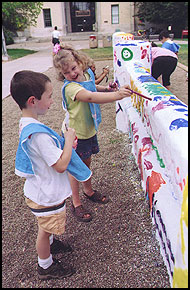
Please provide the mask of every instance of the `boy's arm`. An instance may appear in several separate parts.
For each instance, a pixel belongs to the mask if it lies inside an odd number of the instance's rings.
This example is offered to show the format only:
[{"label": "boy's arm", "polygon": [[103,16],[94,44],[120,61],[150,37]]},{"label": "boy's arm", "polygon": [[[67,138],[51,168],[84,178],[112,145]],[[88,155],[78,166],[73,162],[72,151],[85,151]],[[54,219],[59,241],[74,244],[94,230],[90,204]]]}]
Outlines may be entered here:
[{"label": "boy's arm", "polygon": [[[80,90],[76,95],[76,99],[83,102],[87,102],[101,104],[106,103],[113,102],[117,100],[120,100],[126,97],[130,97],[132,93],[131,94],[130,87],[127,85],[126,85],[122,87],[117,91],[113,92],[104,92],[106,91],[104,86],[96,86],[100,89],[99,90],[98,92],[92,92],[85,89]],[[100,90],[102,89],[103,91]]]},{"label": "boy's arm", "polygon": [[95,80],[95,84],[97,85],[104,79],[107,74],[105,74],[104,72],[100,74]]},{"label": "boy's arm", "polygon": [[70,128],[68,128],[68,132],[67,130],[64,135],[65,139],[65,142],[62,154],[61,155],[57,162],[53,165],[52,166],[57,172],[62,173],[66,170],[68,166],[71,159],[72,151],[73,142],[74,142],[76,136],[75,131],[74,129]]},{"label": "boy's arm", "polygon": [[103,68],[103,72],[98,76],[100,77],[96,77],[95,80],[95,84],[97,85],[106,77],[109,72],[109,69],[107,68]]}]

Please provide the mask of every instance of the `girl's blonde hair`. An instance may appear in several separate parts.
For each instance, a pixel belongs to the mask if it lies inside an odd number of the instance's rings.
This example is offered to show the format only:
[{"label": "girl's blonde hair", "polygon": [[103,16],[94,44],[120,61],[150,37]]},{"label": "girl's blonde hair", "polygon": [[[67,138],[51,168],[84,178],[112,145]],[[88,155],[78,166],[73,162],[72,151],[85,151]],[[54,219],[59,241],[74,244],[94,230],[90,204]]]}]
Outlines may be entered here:
[{"label": "girl's blonde hair", "polygon": [[85,71],[89,68],[89,64],[91,63],[91,58],[89,57],[84,53],[80,51],[75,50],[73,47],[67,44],[63,45],[64,44],[60,44],[60,48],[58,52],[53,54],[53,64],[56,70],[58,75],[58,79],[62,81],[64,80],[64,77],[61,71],[63,66],[68,66],[69,62],[72,60],[76,61],[78,64],[82,66],[82,70]]}]

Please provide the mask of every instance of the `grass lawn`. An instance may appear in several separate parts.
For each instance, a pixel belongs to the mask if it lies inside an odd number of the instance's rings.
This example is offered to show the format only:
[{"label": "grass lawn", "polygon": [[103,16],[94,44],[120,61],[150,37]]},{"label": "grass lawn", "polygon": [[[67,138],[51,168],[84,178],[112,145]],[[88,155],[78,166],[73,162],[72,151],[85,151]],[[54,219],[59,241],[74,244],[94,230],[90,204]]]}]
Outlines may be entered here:
[{"label": "grass lawn", "polygon": [[111,47],[106,47],[104,48],[99,48],[85,49],[81,49],[81,51],[82,51],[91,57],[92,59],[97,60],[99,59],[100,60],[104,58],[113,58],[113,48]]},{"label": "grass lawn", "polygon": [[[98,59],[100,60],[104,58],[113,58],[113,49],[112,47],[109,47],[105,48],[100,48],[86,49],[82,49],[82,51],[89,55],[92,59],[98,60]],[[178,58],[179,62],[187,66],[188,66],[188,44],[180,44],[180,49],[178,54]],[[163,46],[161,45],[163,44],[158,44],[159,47]]]},{"label": "grass lawn", "polygon": [[[99,60],[107,58],[113,58],[113,48],[111,47],[107,47],[103,48],[99,48],[85,49],[81,49],[81,51],[82,51],[89,55],[91,58],[95,60]],[[33,50],[21,49],[7,49],[7,52],[11,60],[19,58],[25,56],[29,54],[31,54],[37,52]],[[179,62],[187,66],[188,66],[188,44],[180,44],[180,49],[178,55]],[[162,44],[157,45],[161,47]]]},{"label": "grass lawn", "polygon": [[10,58],[10,60],[12,60],[23,57],[29,54],[33,54],[33,53],[37,52],[37,51],[25,49],[7,49],[7,52]]}]

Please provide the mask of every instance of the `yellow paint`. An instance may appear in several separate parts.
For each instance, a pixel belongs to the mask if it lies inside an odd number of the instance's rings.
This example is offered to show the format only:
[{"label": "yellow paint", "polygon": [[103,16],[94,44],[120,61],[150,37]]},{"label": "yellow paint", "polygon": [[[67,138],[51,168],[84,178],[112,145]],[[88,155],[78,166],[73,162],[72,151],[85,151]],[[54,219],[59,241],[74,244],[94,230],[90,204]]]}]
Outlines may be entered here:
[{"label": "yellow paint", "polygon": [[179,268],[178,269],[174,268],[174,275],[173,284],[173,288],[188,288],[188,271],[187,269],[183,269]]},{"label": "yellow paint", "polygon": [[181,236],[182,248],[183,262],[185,263],[184,257],[185,249],[185,244],[183,228],[183,223],[185,223],[185,226],[188,227],[188,181],[187,179],[185,186],[183,194],[183,198],[181,214],[180,224],[181,230]]},{"label": "yellow paint", "polygon": [[179,236],[180,240],[178,240],[178,245],[177,252],[175,260],[174,272],[173,279],[173,288],[188,288],[188,266],[186,260],[187,262],[188,256],[187,258],[188,252],[188,245],[187,236],[185,240],[184,232],[184,228],[187,228],[188,231],[188,178],[187,176],[186,182],[183,193],[183,199],[181,212]]}]

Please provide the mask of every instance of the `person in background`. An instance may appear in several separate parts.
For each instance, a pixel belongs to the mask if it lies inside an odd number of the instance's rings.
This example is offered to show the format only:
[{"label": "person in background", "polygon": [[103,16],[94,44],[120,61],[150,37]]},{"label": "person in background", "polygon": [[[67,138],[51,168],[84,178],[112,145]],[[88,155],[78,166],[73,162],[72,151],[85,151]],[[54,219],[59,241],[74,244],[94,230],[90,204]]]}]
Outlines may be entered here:
[{"label": "person in background", "polygon": [[160,47],[156,47],[158,46],[153,42],[152,41],[152,46],[151,50],[152,56],[152,65],[151,72],[152,76],[160,82],[162,81],[159,79],[158,79],[161,75],[162,77],[163,86],[164,86],[168,89],[169,89],[170,83],[170,77],[171,75],[174,71],[177,65],[178,59],[177,55],[173,52],[168,49]]},{"label": "person in background", "polygon": [[162,31],[159,35],[159,41],[163,42],[162,43],[162,48],[164,48],[168,49],[177,54],[178,54],[180,47],[179,45],[172,41],[169,37],[169,32],[167,31]]},{"label": "person in background", "polygon": [[93,72],[95,77],[95,84],[98,85],[106,76],[106,82],[108,81],[109,67],[107,66],[103,68],[103,71],[98,77],[95,72],[96,71],[96,67],[94,61],[91,59],[89,63],[89,66]]},{"label": "person in background", "polygon": [[57,25],[56,27],[55,25],[54,30],[52,33],[52,41],[53,45],[54,45],[58,43],[59,44],[60,43],[60,39],[59,39],[61,35],[60,34],[60,33],[57,29]]}]

